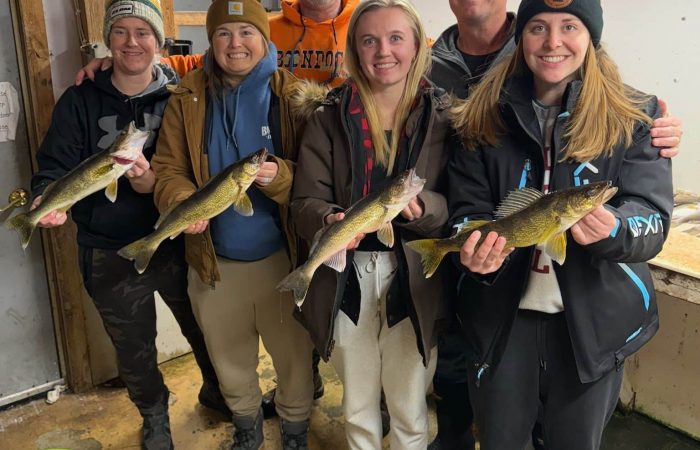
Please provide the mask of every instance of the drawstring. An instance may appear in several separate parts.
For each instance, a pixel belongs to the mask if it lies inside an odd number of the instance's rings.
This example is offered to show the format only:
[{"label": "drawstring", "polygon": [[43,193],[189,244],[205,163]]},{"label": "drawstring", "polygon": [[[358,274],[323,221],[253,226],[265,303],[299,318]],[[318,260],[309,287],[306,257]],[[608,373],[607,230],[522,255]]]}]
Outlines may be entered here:
[{"label": "drawstring", "polygon": [[[380,285],[381,273],[377,273],[374,277],[374,290],[375,288],[374,296],[377,300],[377,316],[381,316],[381,287]],[[371,252],[369,261],[365,265],[364,270],[368,273],[372,273],[378,270],[381,266],[377,264],[379,257],[379,252],[374,251]]]},{"label": "drawstring", "polygon": [[[335,56],[335,51],[332,56],[333,66],[329,79],[323,84],[327,84],[331,83],[336,78],[337,74],[337,70],[338,62]],[[335,23],[336,18],[333,18],[331,23],[333,35],[334,43],[334,49],[338,49],[338,43],[336,30]]]},{"label": "drawstring", "polygon": [[300,15],[302,26],[302,32],[299,38],[294,45],[290,56],[289,67],[289,71],[294,75],[294,67],[295,69],[294,60],[294,56],[296,52],[297,48],[305,37],[306,29],[305,18],[300,11]]},{"label": "drawstring", "polygon": [[237,121],[238,114],[238,110],[239,98],[240,89],[235,89],[234,94],[234,115],[232,128],[230,131],[228,126],[227,111],[227,101],[225,97],[223,100],[223,114],[224,128],[226,135],[226,151],[228,151],[229,146],[229,142],[232,141],[235,147],[235,151],[238,153],[239,148],[235,134],[235,129]]}]

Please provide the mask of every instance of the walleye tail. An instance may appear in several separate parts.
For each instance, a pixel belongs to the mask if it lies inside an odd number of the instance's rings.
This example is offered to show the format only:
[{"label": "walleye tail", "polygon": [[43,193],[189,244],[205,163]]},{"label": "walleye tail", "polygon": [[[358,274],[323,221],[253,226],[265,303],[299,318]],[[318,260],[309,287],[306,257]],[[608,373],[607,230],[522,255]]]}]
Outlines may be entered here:
[{"label": "walleye tail", "polygon": [[294,300],[297,306],[301,307],[307,294],[311,279],[302,271],[303,265],[289,274],[276,286],[279,291],[293,291],[294,295]]},{"label": "walleye tail", "polygon": [[23,213],[15,216],[7,220],[5,224],[8,229],[14,230],[19,234],[21,245],[24,250],[28,245],[35,228],[29,220],[28,215],[29,214]]},{"label": "walleye tail", "polygon": [[138,273],[141,274],[145,271],[153,255],[158,247],[158,243],[154,243],[144,237],[120,249],[117,253],[122,257],[129,260],[134,261],[134,266]]},{"label": "walleye tail", "polygon": [[434,274],[447,252],[447,251],[444,247],[440,245],[440,239],[424,239],[408,242],[406,245],[421,256],[425,278],[429,278]]}]

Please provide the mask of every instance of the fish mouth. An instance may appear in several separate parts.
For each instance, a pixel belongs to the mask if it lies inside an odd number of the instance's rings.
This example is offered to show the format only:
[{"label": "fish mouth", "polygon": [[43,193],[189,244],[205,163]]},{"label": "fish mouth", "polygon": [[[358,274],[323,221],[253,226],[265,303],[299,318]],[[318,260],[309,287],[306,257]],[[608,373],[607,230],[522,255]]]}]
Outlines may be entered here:
[{"label": "fish mouth", "polygon": [[601,190],[596,197],[600,205],[604,204],[612,198],[616,193],[618,189],[617,187],[612,185],[612,181],[607,181],[601,188]]},{"label": "fish mouth", "polygon": [[120,165],[127,166],[135,163],[135,159],[131,159],[113,155],[112,158],[114,162]]}]

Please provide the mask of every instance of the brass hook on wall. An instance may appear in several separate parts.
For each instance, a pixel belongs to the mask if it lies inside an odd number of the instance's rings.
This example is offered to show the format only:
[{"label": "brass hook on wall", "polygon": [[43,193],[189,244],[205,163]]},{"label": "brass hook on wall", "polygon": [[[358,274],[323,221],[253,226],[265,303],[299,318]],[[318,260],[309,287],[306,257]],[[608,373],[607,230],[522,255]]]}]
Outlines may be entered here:
[{"label": "brass hook on wall", "polygon": [[0,209],[0,213],[10,209],[25,206],[29,201],[29,195],[26,190],[19,188],[11,193],[8,198],[9,204],[1,208]]}]

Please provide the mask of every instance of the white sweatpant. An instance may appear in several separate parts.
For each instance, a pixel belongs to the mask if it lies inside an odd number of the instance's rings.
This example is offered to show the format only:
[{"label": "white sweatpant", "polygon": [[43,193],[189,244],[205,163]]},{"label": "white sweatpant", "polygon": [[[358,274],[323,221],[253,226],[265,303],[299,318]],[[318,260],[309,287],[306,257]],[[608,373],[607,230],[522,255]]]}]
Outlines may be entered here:
[{"label": "white sweatpant", "polygon": [[389,329],[386,318],[386,295],[397,269],[396,259],[393,252],[355,252],[354,263],[358,277],[361,294],[361,303],[359,319],[356,326],[342,311],[336,316],[334,334],[335,345],[330,359],[344,387],[343,404],[346,437],[351,450],[381,450],[382,431],[380,408],[380,395],[383,387],[391,421],[390,445],[392,450],[426,450],[428,443],[428,415],[425,397],[435,371],[437,350],[430,349],[428,368],[424,366],[416,344],[416,336],[409,317]]}]

